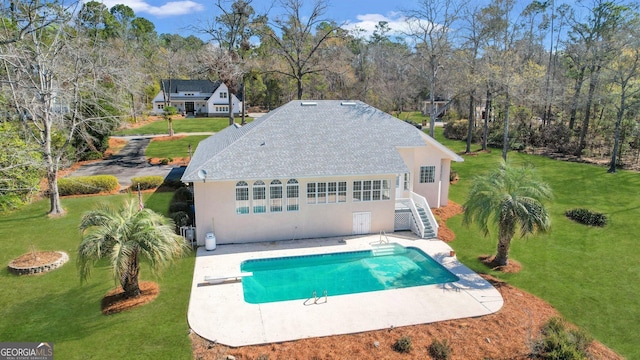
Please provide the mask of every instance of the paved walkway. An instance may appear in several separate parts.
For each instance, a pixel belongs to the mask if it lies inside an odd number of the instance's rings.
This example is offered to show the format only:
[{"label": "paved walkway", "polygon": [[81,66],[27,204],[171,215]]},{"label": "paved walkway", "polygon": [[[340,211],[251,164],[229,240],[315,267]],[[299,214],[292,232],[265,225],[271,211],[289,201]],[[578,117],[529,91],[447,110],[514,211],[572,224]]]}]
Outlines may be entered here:
[{"label": "paved walkway", "polygon": [[499,292],[487,282],[453,257],[449,256],[450,247],[442,241],[417,239],[412,233],[395,233],[387,236],[391,242],[420,248],[460,278],[459,282],[336,296],[329,295],[327,302],[307,303],[303,300],[284,301],[260,304],[250,304],[244,301],[242,282],[209,285],[204,283],[204,276],[223,276],[240,272],[240,264],[243,260],[262,258],[362,250],[370,250],[373,243],[379,242],[379,235],[339,238],[289,241],[218,246],[213,252],[200,247],[197,252],[188,315],[189,325],[195,332],[206,339],[233,347],[376,330],[491,314],[499,310],[504,302]]}]

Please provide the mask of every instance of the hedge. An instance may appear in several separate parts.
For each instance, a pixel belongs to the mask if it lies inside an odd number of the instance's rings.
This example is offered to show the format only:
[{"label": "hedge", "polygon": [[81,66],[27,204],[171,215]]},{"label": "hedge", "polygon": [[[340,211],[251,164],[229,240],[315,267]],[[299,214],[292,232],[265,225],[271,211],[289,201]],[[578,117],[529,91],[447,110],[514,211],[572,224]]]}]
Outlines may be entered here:
[{"label": "hedge", "polygon": [[91,194],[97,194],[103,192],[111,192],[119,188],[119,184],[117,178],[111,175],[97,175],[95,176],[69,177],[58,179],[58,189],[61,196]]},{"label": "hedge", "polygon": [[164,177],[160,176],[143,176],[141,177],[136,177],[132,178],[132,182],[131,189],[136,191],[138,188],[138,183],[140,186],[140,190],[145,190],[158,188],[164,181]]}]

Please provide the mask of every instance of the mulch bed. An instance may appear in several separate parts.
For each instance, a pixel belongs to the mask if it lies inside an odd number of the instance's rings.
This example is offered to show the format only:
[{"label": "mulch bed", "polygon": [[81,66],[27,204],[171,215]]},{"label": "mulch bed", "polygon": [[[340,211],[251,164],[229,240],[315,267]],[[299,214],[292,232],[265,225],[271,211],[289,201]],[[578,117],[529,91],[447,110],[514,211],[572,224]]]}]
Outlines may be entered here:
[{"label": "mulch bed", "polygon": [[11,261],[11,265],[18,267],[33,267],[40,266],[53,263],[61,258],[62,254],[58,252],[54,251],[41,251],[33,253],[32,252],[24,254],[15,259]]},{"label": "mulch bed", "polygon": [[159,295],[159,286],[154,282],[142,281],[138,283],[142,293],[137,297],[128,299],[124,298],[124,293],[121,287],[119,287],[107,293],[102,300],[101,305],[102,313],[107,315],[124,311],[146,304],[154,300]]}]

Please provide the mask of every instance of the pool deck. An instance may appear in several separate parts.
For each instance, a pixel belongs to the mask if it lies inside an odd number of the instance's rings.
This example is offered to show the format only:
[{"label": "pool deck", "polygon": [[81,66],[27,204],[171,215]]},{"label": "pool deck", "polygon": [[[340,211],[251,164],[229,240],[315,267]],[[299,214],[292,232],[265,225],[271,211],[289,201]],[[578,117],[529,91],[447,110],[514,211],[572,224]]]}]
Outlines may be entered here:
[{"label": "pool deck", "polygon": [[419,248],[460,278],[458,282],[354,294],[322,297],[317,301],[294,300],[259,304],[249,304],[244,301],[242,283],[238,281],[212,285],[205,282],[205,277],[219,277],[234,276],[240,273],[240,262],[251,259],[350,251],[367,250],[380,241],[381,236],[375,235],[230,245],[219,245],[215,251],[206,251],[203,246],[197,249],[193,281],[188,311],[188,321],[191,329],[203,338],[233,347],[288,341],[312,337],[318,337],[361,332],[486,315],[497,311],[503,306],[503,297],[493,286],[449,254],[451,248],[445,243],[436,239],[427,240],[418,238],[407,232],[386,235],[390,242]]}]

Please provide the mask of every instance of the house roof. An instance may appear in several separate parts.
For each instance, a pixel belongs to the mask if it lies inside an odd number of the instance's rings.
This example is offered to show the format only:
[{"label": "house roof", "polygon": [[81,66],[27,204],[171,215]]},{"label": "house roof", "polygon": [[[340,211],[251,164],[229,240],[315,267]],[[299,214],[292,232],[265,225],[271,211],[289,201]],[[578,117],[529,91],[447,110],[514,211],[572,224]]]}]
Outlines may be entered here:
[{"label": "house roof", "polygon": [[[196,80],[174,79],[161,80],[161,91],[164,89],[168,89],[169,93],[173,94],[177,94],[181,92],[199,92],[202,94],[213,94],[223,83],[219,80],[215,81],[205,80]],[[238,94],[233,94],[242,102],[242,91],[238,91]],[[172,96],[172,99],[177,100],[181,100],[183,99],[176,96]],[[200,100],[206,100],[210,97],[197,98]],[[192,100],[196,98],[190,96],[187,100]]]},{"label": "house roof", "polygon": [[244,126],[231,126],[200,142],[182,178],[184,182],[201,181],[203,176],[208,180],[248,180],[257,179],[325,177],[364,175],[401,174],[409,171],[398,151],[397,147],[409,147],[430,146],[452,160],[463,161],[460,157],[413,126],[360,101],[347,102],[332,100],[318,101],[292,101]]},{"label": "house roof", "polygon": [[161,83],[161,89],[168,89],[170,93],[175,94],[182,92],[196,92],[207,93],[212,94],[222,83],[222,81],[198,80],[169,79],[168,79],[162,80],[164,86],[163,88]]}]

